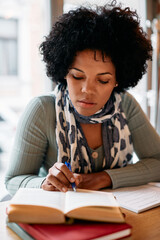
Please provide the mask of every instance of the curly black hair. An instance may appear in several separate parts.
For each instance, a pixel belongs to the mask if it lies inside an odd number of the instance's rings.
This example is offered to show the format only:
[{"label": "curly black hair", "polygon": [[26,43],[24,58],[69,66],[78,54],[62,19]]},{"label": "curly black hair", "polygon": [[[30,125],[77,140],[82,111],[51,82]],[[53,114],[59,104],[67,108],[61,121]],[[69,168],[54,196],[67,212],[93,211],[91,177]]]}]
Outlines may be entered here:
[{"label": "curly black hair", "polygon": [[152,47],[150,41],[140,25],[139,17],[135,11],[131,11],[129,7],[123,9],[120,5],[116,5],[116,0],[111,3],[104,6],[97,6],[96,8],[86,7],[80,7],[74,10],[71,10],[59,17],[57,21],[52,28],[50,33],[40,45],[40,51],[43,56],[43,61],[46,63],[47,75],[53,82],[66,84],[65,78],[77,52],[87,49],[94,50],[94,51],[99,50],[102,52],[102,56],[109,56],[114,64],[116,71],[116,80],[119,86],[115,88],[117,92],[122,92],[130,87],[135,87],[146,71],[147,67],[147,60],[152,60]]}]

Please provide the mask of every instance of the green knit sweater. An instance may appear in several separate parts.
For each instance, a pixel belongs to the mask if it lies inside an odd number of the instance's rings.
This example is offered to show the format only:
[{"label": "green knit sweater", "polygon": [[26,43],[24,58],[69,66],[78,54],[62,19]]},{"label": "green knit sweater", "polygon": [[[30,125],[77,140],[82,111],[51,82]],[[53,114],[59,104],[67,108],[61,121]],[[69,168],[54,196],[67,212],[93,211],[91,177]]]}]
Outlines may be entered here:
[{"label": "green knit sweater", "polygon": [[[50,94],[41,96],[35,98],[29,103],[21,117],[20,121],[18,125],[15,140],[7,173],[6,174],[5,183],[7,188],[12,196],[20,187],[27,187],[40,188],[47,174],[48,170],[57,160],[57,152],[55,130],[56,115],[55,112],[55,100],[51,92]],[[122,106],[127,119],[128,124],[132,137],[134,150],[139,160],[137,163],[129,165],[125,167],[116,169],[110,169],[106,170],[112,180],[112,186],[114,189],[120,187],[131,186],[145,184],[151,181],[160,181],[160,138],[149,122],[147,118],[134,98],[128,93],[124,93],[122,96]],[[96,171],[102,171],[103,147],[96,149],[91,149],[95,161]]]}]

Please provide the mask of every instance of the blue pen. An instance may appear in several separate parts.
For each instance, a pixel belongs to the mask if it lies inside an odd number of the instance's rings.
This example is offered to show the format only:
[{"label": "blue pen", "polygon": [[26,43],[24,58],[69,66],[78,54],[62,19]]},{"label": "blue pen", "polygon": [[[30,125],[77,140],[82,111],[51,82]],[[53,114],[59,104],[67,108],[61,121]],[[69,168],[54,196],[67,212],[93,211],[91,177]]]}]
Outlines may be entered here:
[{"label": "blue pen", "polygon": [[[70,162],[69,164],[69,162],[65,162],[65,164],[72,173]],[[72,188],[76,193],[76,186],[75,182],[73,183],[71,183]]]}]

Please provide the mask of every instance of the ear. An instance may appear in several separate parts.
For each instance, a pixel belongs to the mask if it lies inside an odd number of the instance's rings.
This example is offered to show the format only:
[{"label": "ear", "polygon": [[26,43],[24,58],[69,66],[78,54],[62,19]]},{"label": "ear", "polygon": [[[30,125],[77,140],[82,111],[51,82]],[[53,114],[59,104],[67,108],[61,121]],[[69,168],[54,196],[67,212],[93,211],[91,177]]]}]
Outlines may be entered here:
[{"label": "ear", "polygon": [[116,81],[115,87],[119,86],[118,85],[118,83]]}]

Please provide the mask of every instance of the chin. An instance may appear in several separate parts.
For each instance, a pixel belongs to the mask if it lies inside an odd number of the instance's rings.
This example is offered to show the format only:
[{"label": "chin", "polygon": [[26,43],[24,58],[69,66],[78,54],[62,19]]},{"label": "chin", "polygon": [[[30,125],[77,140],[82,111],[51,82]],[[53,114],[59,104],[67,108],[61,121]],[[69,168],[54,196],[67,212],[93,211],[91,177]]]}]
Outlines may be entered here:
[{"label": "chin", "polygon": [[77,110],[77,112],[81,115],[86,116],[90,116],[95,114],[97,112],[95,111],[91,111],[81,110]]}]

